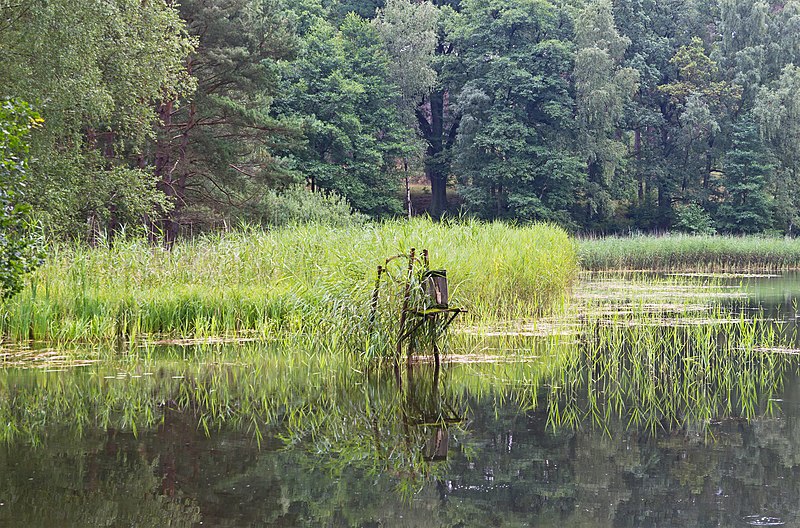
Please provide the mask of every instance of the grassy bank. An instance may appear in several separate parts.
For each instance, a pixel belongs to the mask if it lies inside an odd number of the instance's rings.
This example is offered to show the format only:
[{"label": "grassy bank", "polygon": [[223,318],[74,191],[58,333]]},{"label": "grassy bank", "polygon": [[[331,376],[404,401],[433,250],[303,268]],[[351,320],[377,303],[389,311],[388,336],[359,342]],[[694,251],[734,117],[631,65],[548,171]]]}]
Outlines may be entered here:
[{"label": "grassy bank", "polygon": [[578,253],[581,266],[587,270],[651,270],[656,271],[737,272],[774,271],[800,268],[800,239],[749,237],[672,235],[657,237],[653,236],[611,237],[595,239],[583,239],[578,242]]},{"label": "grassy bank", "polygon": [[[505,318],[525,317],[545,310],[564,296],[577,270],[574,248],[564,231],[550,226],[511,227],[499,224],[468,223],[452,225],[416,220],[337,228],[311,225],[265,231],[254,229],[216,235],[182,242],[169,250],[151,247],[144,241],[122,241],[94,249],[77,246],[52,248],[45,265],[32,276],[28,288],[2,306],[2,332],[7,340],[21,341],[30,339],[55,342],[123,340],[130,343],[144,334],[178,337],[199,337],[246,334],[269,339],[288,333],[322,333],[332,340],[357,334],[365,324],[377,266],[388,256],[407,252],[411,247],[430,249],[431,268],[447,268],[452,302],[470,310],[464,321],[473,324]],[[405,266],[398,260],[391,265],[385,288],[397,288]]]}]

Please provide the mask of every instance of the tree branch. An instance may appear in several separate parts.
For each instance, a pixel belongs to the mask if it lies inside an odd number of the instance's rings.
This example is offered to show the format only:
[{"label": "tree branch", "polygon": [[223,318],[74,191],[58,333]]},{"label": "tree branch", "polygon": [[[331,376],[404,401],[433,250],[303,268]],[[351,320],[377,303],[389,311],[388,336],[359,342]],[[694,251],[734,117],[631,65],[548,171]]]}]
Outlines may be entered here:
[{"label": "tree branch", "polygon": [[415,114],[417,118],[419,125],[424,137],[427,139],[431,138],[432,132],[431,125],[423,112],[419,108],[415,108]]},{"label": "tree branch", "polygon": [[456,139],[458,130],[460,125],[461,115],[455,117],[448,134],[448,138],[446,144],[446,148],[449,149],[452,147]]}]

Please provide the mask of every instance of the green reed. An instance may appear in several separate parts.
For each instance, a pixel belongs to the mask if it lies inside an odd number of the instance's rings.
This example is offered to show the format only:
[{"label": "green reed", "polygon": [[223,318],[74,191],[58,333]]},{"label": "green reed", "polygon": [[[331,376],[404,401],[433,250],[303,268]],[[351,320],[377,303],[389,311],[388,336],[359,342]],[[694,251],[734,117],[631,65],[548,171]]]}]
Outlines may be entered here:
[{"label": "green reed", "polygon": [[734,319],[727,313],[715,307],[702,323],[692,322],[691,314],[685,314],[687,324],[664,325],[661,314],[639,313],[612,321],[591,321],[586,324],[581,346],[574,351],[575,365],[563,371],[561,381],[548,400],[548,412],[553,428],[589,423],[605,428],[613,419],[625,421],[628,427],[652,432],[680,430],[705,434],[714,420],[729,418],[753,419],[769,407],[772,396],[781,390],[784,374],[798,366],[795,357],[779,352],[794,342],[795,336],[783,334],[762,318],[748,319],[741,315]]},{"label": "green reed", "polygon": [[[87,429],[112,427],[137,433],[158,426],[173,412],[189,414],[208,435],[223,427],[248,431],[260,440],[265,434],[279,434],[286,442],[324,451],[359,453],[374,471],[391,470],[409,476],[404,485],[429,476],[419,446],[441,427],[460,427],[469,420],[469,401],[488,401],[498,409],[511,403],[524,412],[545,412],[554,431],[593,427],[710,434],[714,421],[729,418],[752,419],[776,409],[771,397],[781,392],[784,375],[798,366],[794,328],[770,321],[762,314],[736,315],[713,303],[699,313],[695,298],[684,294],[693,286],[701,296],[709,297],[709,282],[670,278],[667,285],[676,298],[664,298],[664,290],[655,290],[665,303],[660,305],[616,293],[608,284],[604,294],[588,298],[559,316],[576,318],[568,333],[556,327],[551,335],[532,337],[513,331],[491,336],[454,331],[447,344],[450,354],[437,383],[428,366],[416,364],[399,384],[392,373],[368,363],[353,362],[344,337],[329,341],[309,332],[281,332],[249,342],[165,345],[147,342],[122,354],[107,346],[64,354],[100,362],[64,372],[5,369],[0,377],[0,440],[28,439],[32,443],[47,441],[49,431],[67,426],[76,435]],[[665,286],[650,278],[638,280],[655,288]],[[64,368],[54,361],[50,368]]]},{"label": "green reed", "polygon": [[[798,368],[796,327],[766,317],[763,313],[738,313],[727,308],[719,301],[737,296],[714,277],[659,277],[652,275],[630,274],[621,279],[619,275],[602,275],[584,279],[579,297],[564,318],[574,317],[579,325],[554,326],[554,335],[536,340],[529,353],[538,359],[516,363],[513,359],[493,365],[468,365],[465,377],[472,393],[513,401],[526,411],[546,412],[550,426],[555,430],[595,427],[608,431],[615,426],[654,433],[661,431],[712,434],[714,421],[730,418],[751,419],[778,410],[772,397],[781,391],[785,374]],[[510,331],[499,347],[513,348],[514,332]]]},{"label": "green reed", "polygon": [[376,268],[387,257],[415,248],[429,248],[432,268],[448,268],[452,302],[469,310],[465,322],[529,316],[544,312],[563,299],[577,269],[573,245],[561,229],[544,225],[521,227],[473,222],[437,223],[420,219],[340,228],[316,225],[298,226],[267,231],[251,228],[179,242],[170,250],[154,247],[141,240],[120,240],[92,249],[81,246],[55,246],[45,264],[31,278],[28,287],[0,309],[0,327],[4,336],[12,341],[35,340],[54,342],[106,342],[117,339],[132,341],[144,336],[203,337],[230,335],[268,337],[287,332],[314,332],[344,340],[353,336],[362,342],[373,337],[367,330],[368,308]]},{"label": "green reed", "polygon": [[656,317],[636,316],[637,325],[587,321],[579,336],[556,336],[534,340],[511,337],[486,340],[471,336],[451,338],[451,346],[474,353],[474,359],[446,366],[439,384],[434,383],[428,368],[417,365],[415,380],[397,385],[390,372],[381,369],[355,368],[347,357],[327,351],[301,338],[233,345],[210,345],[146,349],[136,359],[98,351],[101,363],[65,372],[6,370],[0,378],[0,440],[23,438],[33,443],[47,441],[48,434],[66,425],[77,435],[88,429],[111,427],[136,433],[156,427],[172,412],[189,413],[208,435],[223,427],[248,431],[257,438],[278,432],[285,441],[312,449],[373,453],[372,469],[388,468],[425,478],[421,457],[422,441],[439,427],[457,427],[470,416],[467,401],[489,400],[498,408],[511,403],[526,412],[545,412],[554,430],[594,426],[606,429],[621,420],[627,427],[649,431],[680,430],[706,432],[712,421],[726,417],[755,418],[768,407],[770,398],[780,390],[784,373],[797,366],[794,356],[770,352],[790,337],[746,318],[718,324],[662,327]]},{"label": "green reed", "polygon": [[713,236],[670,235],[666,236],[639,236],[584,239],[578,241],[578,252],[581,265],[585,270],[640,270],[706,272],[750,272],[783,270],[800,268],[800,240],[785,238]]}]

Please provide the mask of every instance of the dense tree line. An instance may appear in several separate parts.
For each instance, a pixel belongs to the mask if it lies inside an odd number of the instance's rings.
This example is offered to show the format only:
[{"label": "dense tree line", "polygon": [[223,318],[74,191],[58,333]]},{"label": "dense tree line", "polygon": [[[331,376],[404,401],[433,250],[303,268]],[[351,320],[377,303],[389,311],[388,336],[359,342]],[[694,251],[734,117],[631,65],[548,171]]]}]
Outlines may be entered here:
[{"label": "dense tree line", "polygon": [[[9,203],[27,201],[51,234],[83,238],[142,224],[172,240],[186,226],[206,227],[240,221],[271,223],[284,221],[301,207],[341,214],[340,195],[358,211],[376,218],[403,213],[402,181],[410,173],[424,174],[430,185],[432,216],[458,211],[447,199],[454,183],[466,212],[486,219],[549,220],[575,231],[616,232],[629,230],[752,233],[795,233],[800,217],[800,79],[800,0],[696,0],[229,0],[32,0],[0,3],[0,98],[16,107],[26,101],[45,121],[29,134],[27,181],[24,193],[3,181]],[[316,194],[304,199],[298,186]]]}]

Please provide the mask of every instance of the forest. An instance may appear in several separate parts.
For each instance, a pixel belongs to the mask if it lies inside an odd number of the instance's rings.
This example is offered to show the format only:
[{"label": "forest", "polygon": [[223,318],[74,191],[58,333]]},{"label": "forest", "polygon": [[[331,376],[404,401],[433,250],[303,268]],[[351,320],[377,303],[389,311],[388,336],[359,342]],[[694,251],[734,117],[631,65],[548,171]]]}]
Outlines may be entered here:
[{"label": "forest", "polygon": [[9,253],[20,254],[25,236],[86,239],[142,229],[169,242],[182,235],[243,224],[277,225],[314,220],[333,223],[408,215],[408,181],[423,183],[427,209],[411,213],[521,222],[545,221],[575,233],[667,232],[793,235],[800,220],[800,194],[794,192],[800,173],[800,0],[695,0],[183,0],[1,0],[0,9],[0,179],[4,209],[2,224]]}]

